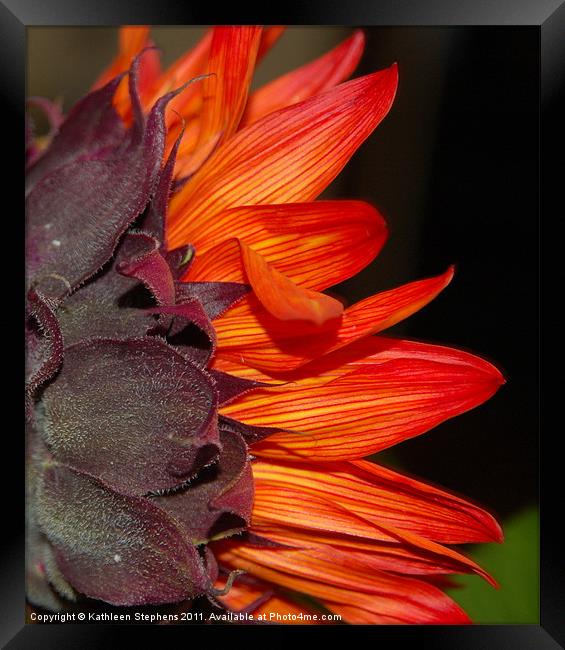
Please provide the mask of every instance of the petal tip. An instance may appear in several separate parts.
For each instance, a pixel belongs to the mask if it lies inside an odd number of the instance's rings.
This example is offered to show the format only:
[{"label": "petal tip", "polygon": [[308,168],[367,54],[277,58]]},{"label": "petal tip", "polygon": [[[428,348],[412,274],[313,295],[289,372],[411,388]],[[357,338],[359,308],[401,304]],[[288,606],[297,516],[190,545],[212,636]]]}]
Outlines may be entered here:
[{"label": "petal tip", "polygon": [[362,51],[364,50],[366,42],[365,32],[361,29],[356,29],[353,33],[349,39],[350,43],[358,48]]},{"label": "petal tip", "polygon": [[485,374],[485,384],[488,384],[492,389],[492,393],[496,392],[499,388],[507,383],[507,380],[501,371],[493,364],[487,361],[487,366],[484,370]]},{"label": "petal tip", "polygon": [[495,516],[486,510],[483,509],[482,524],[482,528],[485,534],[481,541],[487,543],[493,543],[502,544],[504,541],[504,533],[502,528]]},{"label": "petal tip", "polygon": [[500,544],[504,543],[505,539],[504,531],[503,531],[502,527],[494,517],[493,518],[493,531],[495,532],[495,536],[493,537],[493,541]]}]

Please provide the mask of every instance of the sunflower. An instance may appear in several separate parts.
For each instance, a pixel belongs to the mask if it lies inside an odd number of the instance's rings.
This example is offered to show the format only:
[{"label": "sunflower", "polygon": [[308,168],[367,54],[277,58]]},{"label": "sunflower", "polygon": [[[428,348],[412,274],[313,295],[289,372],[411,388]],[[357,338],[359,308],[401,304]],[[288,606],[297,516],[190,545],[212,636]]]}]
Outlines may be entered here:
[{"label": "sunflower", "polygon": [[272,622],[330,621],[332,614],[349,623],[466,623],[469,617],[442,591],[454,573],[476,573],[495,585],[493,578],[452,545],[503,540],[500,526],[487,511],[447,492],[364,459],[487,401],[504,381],[499,371],[484,359],[456,349],[379,335],[431,302],[451,281],[454,270],[379,293],[348,307],[323,291],[356,274],[377,256],[387,237],[385,220],[373,206],[359,200],[316,200],[391,109],[398,82],[397,65],[347,82],[361,57],[365,38],[359,31],[322,57],[250,93],[254,68],[282,33],[281,27],[215,27],[189,52],[163,72],[146,27],[122,28],[119,55],[63,120],[56,106],[38,100],[54,127],[44,139],[27,139],[28,381],[28,599],[37,606],[60,611],[88,598],[120,606],[178,603],[195,607],[202,595],[224,609]]}]

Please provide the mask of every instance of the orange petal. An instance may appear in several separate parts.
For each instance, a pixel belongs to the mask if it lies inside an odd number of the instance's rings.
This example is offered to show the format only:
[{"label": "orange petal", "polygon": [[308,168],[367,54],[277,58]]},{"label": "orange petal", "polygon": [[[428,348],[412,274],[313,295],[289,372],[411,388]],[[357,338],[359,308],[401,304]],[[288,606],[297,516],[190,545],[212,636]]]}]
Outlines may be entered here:
[{"label": "orange petal", "polygon": [[210,75],[203,81],[203,104],[201,116],[201,128],[198,146],[203,148],[220,133],[222,140],[229,138],[238,125],[244,110],[253,73],[262,30],[256,26],[227,26],[214,29],[206,73]]},{"label": "orange petal", "polygon": [[[272,485],[257,480],[253,510],[252,530],[258,534],[280,543],[295,546],[317,548],[329,545],[346,551],[374,568],[405,573],[477,573],[493,584],[492,578],[476,563],[455,551],[408,532],[397,530],[393,527],[375,523],[351,511],[346,507],[335,503],[326,495],[306,493],[299,488],[291,486]],[[311,531],[327,533],[327,538],[317,536]]]},{"label": "orange petal", "polygon": [[306,495],[312,495],[331,500],[378,526],[384,526],[414,534],[439,543],[458,544],[497,541],[502,541],[502,533],[499,525],[489,513],[477,506],[445,491],[368,461],[336,462],[319,464],[311,463],[270,462],[266,459],[253,463],[253,474],[257,490],[264,490],[267,485],[273,492],[280,488],[296,488]]},{"label": "orange petal", "polygon": [[358,30],[350,37],[335,48],[321,57],[276,79],[262,87],[251,95],[247,104],[243,120],[244,125],[251,124],[261,117],[281,108],[291,105],[327,90],[348,78],[356,68],[363,52],[365,40],[362,31]]},{"label": "orange petal", "polygon": [[338,174],[358,147],[386,115],[391,106],[397,86],[397,66],[340,85],[327,92],[271,114],[240,131],[206,161],[191,181],[172,197],[170,205],[168,247],[173,248],[186,243],[185,231],[202,219],[211,219],[221,211],[239,205],[304,202],[315,199]]},{"label": "orange petal", "polygon": [[355,275],[375,258],[386,240],[387,231],[384,219],[373,206],[361,201],[318,201],[320,202],[273,205],[241,206],[224,211],[213,220],[201,222],[190,236],[190,240],[197,250],[197,256],[186,279],[194,281],[238,281],[241,276],[241,258],[230,253],[227,235],[239,238],[261,255],[269,264],[299,285],[311,289],[322,290]]},{"label": "orange petal", "polygon": [[316,358],[345,346],[357,340],[390,327],[416,312],[438,295],[449,283],[453,276],[453,267],[440,276],[410,283],[394,289],[376,294],[346,309],[339,328],[316,329],[312,327],[284,327],[281,322],[258,309],[251,299],[244,300],[235,308],[215,322],[219,357],[272,372],[294,369]]},{"label": "orange petal", "polygon": [[171,108],[167,111],[168,143],[171,148],[176,135],[170,132],[181,117],[188,121],[188,127],[178,152],[175,173],[179,176],[189,176],[205,161],[221,139],[227,138],[235,129],[240,120],[247,97],[248,89],[254,68],[261,29],[257,27],[241,26],[216,27],[205,35],[194,49],[175,63],[164,75],[159,91],[164,92],[204,73],[211,74],[208,78],[190,86],[173,100]]},{"label": "orange petal", "polygon": [[276,318],[283,321],[296,320],[307,321],[319,326],[327,322],[340,317],[343,313],[343,305],[338,301],[324,294],[302,288],[295,284],[280,272],[274,269],[257,253],[243,243],[239,242],[243,262],[247,276],[255,294],[264,307]]},{"label": "orange petal", "polygon": [[275,385],[275,383],[272,376],[249,366],[241,365],[233,362],[226,359],[215,357],[212,362],[212,367],[215,369],[220,370],[238,377],[245,378],[256,381]]},{"label": "orange petal", "polygon": [[285,391],[287,382],[300,382],[301,387],[307,384],[318,386],[349,373],[359,367],[375,365],[398,359],[435,361],[442,363],[471,366],[504,380],[500,371],[492,364],[478,356],[457,348],[414,341],[406,339],[397,339],[378,335],[365,337],[335,351],[320,357],[296,369],[268,373],[225,359],[215,359],[215,368],[240,377],[282,386],[280,390]]},{"label": "orange petal", "polygon": [[252,526],[253,530],[261,535],[261,527],[265,525],[270,526],[281,524],[305,530],[318,530],[383,541],[396,542],[396,538],[391,536],[388,532],[379,528],[350,512],[342,506],[332,503],[327,497],[304,492],[297,488],[290,485],[272,485],[262,480],[256,480],[255,485]]},{"label": "orange petal", "polygon": [[349,345],[317,359],[297,370],[272,376],[266,381],[309,381],[317,384],[337,378],[359,367],[372,366],[394,360],[419,360],[472,367],[478,372],[489,374],[499,382],[504,384],[504,379],[500,371],[492,364],[479,356],[457,348],[403,339],[398,339],[381,336],[370,336],[358,340]]},{"label": "orange petal", "polygon": [[[180,57],[164,71],[160,78],[160,84],[154,97],[155,101],[164,94],[180,86],[196,76],[204,72],[205,68],[205,63],[208,56],[212,40],[213,32],[208,30],[193,48],[189,50]],[[185,93],[194,86],[189,86],[185,92],[178,97],[180,98],[187,98]],[[175,104],[176,109],[180,108],[180,104]]]},{"label": "orange petal", "polygon": [[356,558],[332,548],[306,550],[260,549],[238,545],[232,542],[225,542],[218,553],[218,559],[233,566],[245,570],[265,580],[321,599],[332,608],[332,603],[357,607],[373,614],[372,621],[384,623],[411,623],[415,624],[432,623],[468,623],[468,617],[448,596],[432,585],[415,579],[389,575],[383,572],[372,570]]},{"label": "orange petal", "polygon": [[[343,534],[294,528],[277,524],[272,526],[258,525],[253,528],[255,534],[291,548],[314,549],[328,546],[349,554],[373,569],[401,574],[431,577],[435,579],[453,574],[476,573],[482,576],[492,585],[496,584],[480,567],[461,554],[449,549],[448,554],[422,546],[374,540]],[[427,542],[429,546],[434,547],[432,543]]]},{"label": "orange petal", "polygon": [[260,456],[301,460],[340,460],[361,458],[428,431],[440,423],[477,406],[492,396],[503,382],[501,376],[475,367],[420,360],[408,360],[398,359],[374,366],[360,367],[348,374],[319,386],[305,385],[288,386],[287,390],[263,389],[243,397],[222,409],[224,414],[249,424],[286,429],[289,433],[277,433],[255,445],[253,453]]},{"label": "orange petal", "polygon": [[[319,326],[331,320],[336,328],[339,323],[336,319],[340,318],[343,313],[343,304],[324,294],[300,287],[291,280],[269,265],[264,258],[238,239],[231,239],[221,243],[221,249],[214,257],[238,270],[232,274],[231,281],[250,284],[259,302],[271,317],[280,321],[299,321],[304,324],[312,323]],[[194,274],[188,273],[190,280],[195,281]]]}]

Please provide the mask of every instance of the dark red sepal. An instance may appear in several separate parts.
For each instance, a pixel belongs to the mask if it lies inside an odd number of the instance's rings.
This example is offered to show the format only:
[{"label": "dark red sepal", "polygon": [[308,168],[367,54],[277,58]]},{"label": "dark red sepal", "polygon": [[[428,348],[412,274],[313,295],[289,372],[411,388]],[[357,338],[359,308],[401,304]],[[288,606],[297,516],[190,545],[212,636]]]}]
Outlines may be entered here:
[{"label": "dark red sepal", "polygon": [[140,247],[144,248],[143,252],[137,256],[124,259],[116,264],[116,270],[123,275],[138,279],[150,290],[159,304],[171,304],[175,302],[175,283],[168,263],[159,251],[160,245],[158,240],[150,234],[143,232],[131,232],[126,235],[126,241],[136,237],[141,243]]},{"label": "dark red sepal", "polygon": [[92,338],[96,337],[118,339],[135,338],[145,335],[156,326],[156,317],[146,311],[156,306],[156,302],[150,291],[135,278],[130,278],[116,272],[116,266],[123,258],[124,242],[121,246],[116,259],[82,287],[65,300],[58,310],[57,314],[66,345],[70,346],[85,338]]},{"label": "dark red sepal", "polygon": [[221,431],[229,431],[241,435],[248,445],[258,442],[275,433],[284,431],[283,429],[271,427],[264,427],[246,424],[223,415],[219,415],[218,425]]},{"label": "dark red sepal", "polygon": [[215,369],[208,371],[215,381],[218,394],[219,406],[223,406],[252,390],[270,386],[266,383],[250,380],[231,375]]},{"label": "dark red sepal", "polygon": [[46,537],[40,529],[37,519],[37,502],[36,495],[38,484],[42,474],[44,464],[50,461],[50,456],[41,438],[32,423],[26,423],[26,473],[25,544],[26,594],[30,602],[39,607],[54,611],[62,610],[69,600],[75,600],[76,596],[73,589],[62,576],[54,559],[52,549]]},{"label": "dark red sepal", "polygon": [[76,590],[91,598],[100,599],[112,604],[125,606],[176,602],[201,595],[210,589],[210,581],[202,560],[180,525],[161,508],[145,497],[126,496],[113,491],[109,486],[87,474],[60,464],[55,464],[45,469],[38,493],[39,524],[52,545],[57,564],[64,576]]},{"label": "dark red sepal", "polygon": [[125,133],[123,124],[112,105],[112,98],[123,76],[120,75],[101,88],[90,93],[76,103],[60,126],[59,131],[47,150],[26,173],[26,194],[32,190],[35,184],[48,174],[71,162],[86,156],[92,156],[104,149],[117,147],[123,140]]},{"label": "dark red sepal", "polygon": [[62,333],[56,316],[49,300],[42,296],[40,292],[30,288],[27,301],[28,313],[26,320],[26,393],[28,401],[28,415],[30,414],[31,400],[37,388],[52,377],[62,363],[64,346]]},{"label": "dark red sepal", "polygon": [[[27,227],[27,259],[29,280],[41,286],[44,293],[54,298],[62,298],[98,271],[111,257],[120,238],[131,223],[144,209],[153,194],[160,170],[164,151],[166,134],[164,115],[165,106],[179,91],[175,91],[160,98],[153,107],[146,121],[140,111],[135,111],[135,122],[119,145],[100,150],[91,155],[83,156],[43,176],[27,197],[26,207]],[[130,72],[130,94],[134,107],[139,103],[136,87],[136,77],[140,59],[135,59]]]},{"label": "dark red sepal", "polygon": [[215,536],[229,534],[243,530],[250,520],[253,498],[253,482],[245,441],[237,434],[221,431],[222,450],[216,462],[203,469],[189,485],[170,494],[153,497],[155,503],[180,522],[194,544],[201,543]]},{"label": "dark red sepal", "polygon": [[176,288],[177,302],[185,302],[196,299],[201,303],[209,319],[212,320],[216,319],[245,296],[250,290],[249,285],[233,282],[176,282]]},{"label": "dark red sepal", "polygon": [[57,460],[95,476],[112,488],[124,494],[137,495],[175,487],[191,476],[218,453],[220,446],[216,420],[217,396],[213,383],[207,375],[160,339],[147,337],[139,339],[120,340],[102,339],[83,341],[66,349],[65,362],[55,382],[45,389],[41,402],[44,439]]},{"label": "dark red sepal", "polygon": [[204,368],[213,356],[216,348],[216,333],[201,304],[196,299],[186,303],[155,308],[150,312],[158,315],[174,317],[167,333],[167,339],[172,346],[188,360]]},{"label": "dark red sepal", "polygon": [[217,561],[212,551],[208,545],[206,545],[203,552],[204,556],[204,560],[207,572],[210,578],[210,581],[212,584],[216,582],[219,574],[219,569]]},{"label": "dark red sepal", "polygon": [[167,210],[171,186],[178,149],[184,133],[184,127],[176,140],[169,154],[167,161],[160,174],[154,195],[147,208],[146,213],[143,218],[143,229],[152,234],[164,245],[166,241],[166,224]]}]

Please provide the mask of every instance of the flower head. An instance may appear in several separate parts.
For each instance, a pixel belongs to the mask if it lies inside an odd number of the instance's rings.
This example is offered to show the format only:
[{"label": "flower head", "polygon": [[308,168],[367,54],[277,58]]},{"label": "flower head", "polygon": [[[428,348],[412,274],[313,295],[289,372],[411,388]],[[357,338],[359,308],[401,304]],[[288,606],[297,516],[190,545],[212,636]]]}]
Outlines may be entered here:
[{"label": "flower head", "polygon": [[62,121],[48,103],[55,131],[39,144],[29,133],[26,187],[28,278],[28,598],[36,605],[57,610],[82,597],[122,606],[192,601],[203,596],[229,609],[284,616],[317,609],[292,600],[298,592],[352,623],[467,623],[467,616],[441,589],[451,574],[474,572],[493,582],[483,569],[450,545],[501,540],[501,529],[490,514],[465,500],[364,459],[486,401],[504,381],[495,366],[465,351],[377,335],[425,306],[449,284],[454,270],[379,293],[349,307],[322,291],[356,274],[376,257],[386,238],[386,225],[375,207],[358,200],[315,200],[392,108],[398,77],[396,66],[347,82],[364,48],[360,31],[323,57],[249,93],[254,67],[280,34],[281,28],[217,27],[164,73],[146,28],[123,28],[118,57]]}]

